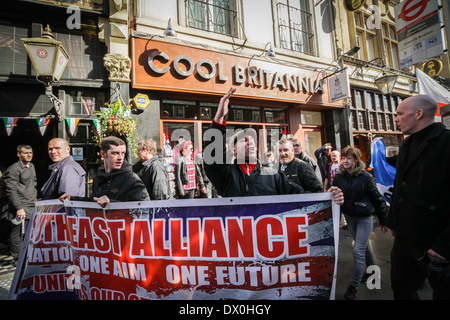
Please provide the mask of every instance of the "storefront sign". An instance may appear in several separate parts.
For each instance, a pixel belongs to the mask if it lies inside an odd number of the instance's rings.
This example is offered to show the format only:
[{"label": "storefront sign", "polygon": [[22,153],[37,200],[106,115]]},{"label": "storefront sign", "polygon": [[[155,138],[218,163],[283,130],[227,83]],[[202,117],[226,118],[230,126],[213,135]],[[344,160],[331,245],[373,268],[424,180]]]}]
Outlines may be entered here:
[{"label": "storefront sign", "polygon": [[402,69],[413,65],[421,63],[431,58],[441,55],[444,51],[438,5],[437,0],[404,0],[395,7],[395,18],[399,49],[400,63]]},{"label": "storefront sign", "polygon": [[150,104],[151,103],[149,98],[148,95],[140,93],[138,93],[132,100],[133,107],[140,111],[144,111]]},{"label": "storefront sign", "polygon": [[339,227],[339,208],[332,200],[331,193],[213,199],[173,200],[143,202],[111,203],[104,211],[94,202],[66,202],[64,206],[59,200],[38,202],[28,228],[14,282],[11,287],[12,298],[21,299],[141,300],[152,299],[181,300],[192,299],[231,299],[235,300],[260,299],[270,300],[283,299],[333,299],[334,295]]},{"label": "storefront sign", "polygon": [[309,103],[333,106],[341,106],[330,104],[328,95],[323,93],[327,92],[327,85],[322,82],[322,74],[319,70],[298,68],[282,63],[277,63],[261,58],[253,59],[232,54],[227,54],[173,43],[137,38],[133,38],[133,87],[137,89],[147,89],[214,94],[223,94],[232,86],[237,88],[235,96],[303,103]]},{"label": "storefront sign", "polygon": [[359,10],[364,4],[365,4],[366,0],[343,0],[344,7],[347,11],[352,12]]},{"label": "storefront sign", "polygon": [[432,59],[428,61],[423,65],[422,70],[424,72],[429,76],[432,77],[439,75],[440,72],[442,71],[443,65],[441,61],[441,60],[436,59]]},{"label": "storefront sign", "polygon": [[345,69],[340,72],[334,76],[330,77],[328,81],[330,90],[329,89],[330,97],[330,101],[333,102],[344,99],[344,98],[351,97],[349,76],[348,73],[348,69]]}]

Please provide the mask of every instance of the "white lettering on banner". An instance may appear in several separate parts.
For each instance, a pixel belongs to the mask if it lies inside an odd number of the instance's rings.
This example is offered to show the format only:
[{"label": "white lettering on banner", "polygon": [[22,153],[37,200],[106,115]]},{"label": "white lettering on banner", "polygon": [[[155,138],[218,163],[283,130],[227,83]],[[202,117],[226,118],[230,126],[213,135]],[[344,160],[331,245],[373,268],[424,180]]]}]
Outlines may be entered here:
[{"label": "white lettering on banner", "polygon": [[[303,195],[284,195],[269,197],[236,198],[199,201],[194,206],[182,200],[159,202],[115,203],[103,211],[95,203],[70,201],[62,206],[58,200],[39,202],[32,216],[26,236],[26,250],[21,251],[19,277],[12,287],[17,299],[51,299],[55,297],[69,299],[97,300],[200,299],[282,299],[304,297],[334,298],[334,274],[336,267],[336,241],[335,235],[338,213],[329,193]],[[234,307],[234,301],[228,309],[214,308],[211,314],[259,314],[267,309],[247,302],[245,307]],[[207,310],[192,310],[199,313]]]},{"label": "white lettering on banner", "polygon": [[[202,220],[198,218],[178,219],[134,219],[131,224],[132,236],[130,240],[129,256],[133,258],[194,258],[202,260],[213,258],[221,260],[251,260],[258,258],[265,260],[278,259],[284,257],[291,258],[309,255],[309,244],[303,244],[308,238],[307,217],[303,214],[282,217],[264,215],[255,220],[251,217],[226,217],[225,222],[220,218],[206,218]],[[92,219],[85,217],[67,216],[59,214],[42,214],[34,222],[33,230],[37,230],[31,239],[35,243],[42,241],[48,244],[59,242],[69,244],[74,248],[95,252],[107,253],[112,252],[117,256],[122,256],[123,245],[121,241],[124,230],[125,221],[121,219],[110,220],[97,217]],[[69,250],[62,248],[34,248],[29,256],[30,262],[57,261],[67,261],[71,258]],[[93,261],[82,261],[82,255],[80,268],[84,271]],[[94,261],[102,268],[101,273],[106,273],[105,268],[109,267],[103,262]],[[168,228],[168,241],[165,240],[165,229]],[[188,234],[182,234],[185,227]]]}]

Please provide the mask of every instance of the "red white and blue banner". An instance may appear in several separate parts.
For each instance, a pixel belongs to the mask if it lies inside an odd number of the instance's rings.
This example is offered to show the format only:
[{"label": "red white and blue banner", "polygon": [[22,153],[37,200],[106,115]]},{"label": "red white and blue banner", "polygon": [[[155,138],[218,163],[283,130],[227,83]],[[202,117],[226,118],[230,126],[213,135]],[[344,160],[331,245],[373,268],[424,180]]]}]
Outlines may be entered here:
[{"label": "red white and blue banner", "polygon": [[27,232],[10,293],[10,299],[136,300],[140,299],[163,300],[270,299],[334,299],[338,244],[339,208],[332,200],[331,193],[276,196],[113,203],[103,209],[93,202],[60,202],[56,200],[37,202]]}]

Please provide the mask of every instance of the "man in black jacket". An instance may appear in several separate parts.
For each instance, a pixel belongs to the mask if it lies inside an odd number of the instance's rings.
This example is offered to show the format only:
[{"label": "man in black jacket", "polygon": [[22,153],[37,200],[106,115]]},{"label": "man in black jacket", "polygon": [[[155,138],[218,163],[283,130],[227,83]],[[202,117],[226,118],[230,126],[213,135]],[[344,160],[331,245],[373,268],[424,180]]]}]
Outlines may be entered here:
[{"label": "man in black jacket", "polygon": [[318,178],[314,171],[312,166],[304,161],[299,159],[295,157],[293,143],[291,139],[282,139],[277,143],[278,149],[278,156],[280,164],[280,168],[279,171],[284,173],[288,180],[299,185],[307,192],[323,192],[323,186],[321,182]]},{"label": "man in black jacket", "polygon": [[443,124],[434,122],[438,105],[434,100],[425,95],[418,95],[404,100],[397,108],[395,121],[402,132],[409,135],[400,148],[396,167],[397,171],[395,179],[388,224],[395,238],[391,256],[392,265],[391,274],[392,287],[395,299],[418,299],[417,290],[427,276],[433,289],[433,298],[438,299],[450,299],[450,279],[445,280],[441,278],[439,274],[430,271],[430,262],[443,269],[448,268],[447,278],[450,276],[450,212],[447,198],[450,194],[450,166],[448,165],[450,157],[450,131],[445,128]]},{"label": "man in black jacket", "polygon": [[[100,167],[93,181],[93,200],[97,202],[101,207],[104,207],[113,200],[118,201],[141,201],[150,200],[146,187],[139,177],[132,171],[132,166],[125,160],[126,146],[124,141],[117,137],[111,136],[103,139],[101,145],[101,150],[100,154],[104,161],[104,165]],[[70,200],[70,196],[66,193],[59,198],[61,201]]]},{"label": "man in black jacket", "polygon": [[[284,174],[278,172],[270,167],[263,167],[257,159],[257,151],[255,141],[255,133],[250,130],[241,131],[232,136],[230,146],[236,158],[233,163],[227,163],[225,140],[226,132],[226,123],[224,119],[228,112],[229,99],[236,89],[232,88],[221,98],[215,117],[212,124],[212,128],[220,130],[221,135],[215,137],[220,140],[222,151],[222,157],[219,159],[208,154],[205,147],[204,161],[206,173],[217,190],[219,195],[223,197],[257,196],[266,195],[291,194],[304,192],[303,188],[298,185],[288,181]],[[336,203],[343,204],[343,197],[342,193],[339,189],[334,187],[332,190]],[[218,142],[214,139],[214,145],[219,146]]]}]

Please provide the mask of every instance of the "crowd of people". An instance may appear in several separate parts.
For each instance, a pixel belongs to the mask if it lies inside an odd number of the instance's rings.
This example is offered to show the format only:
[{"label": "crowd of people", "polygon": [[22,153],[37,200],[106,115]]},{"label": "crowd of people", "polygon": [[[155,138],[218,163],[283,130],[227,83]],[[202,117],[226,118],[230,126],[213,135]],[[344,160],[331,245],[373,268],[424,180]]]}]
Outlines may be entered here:
[{"label": "crowd of people", "polygon": [[[231,137],[231,141],[226,139],[226,118],[231,97],[236,90],[232,87],[221,99],[210,128],[221,131],[223,154],[218,155],[223,161],[203,161],[201,152],[194,158],[192,142],[180,141],[174,170],[175,198],[192,199],[196,194],[206,198],[329,192],[340,208],[354,241],[353,252],[354,261],[353,270],[345,298],[351,300],[356,299],[358,287],[364,278],[366,265],[374,264],[368,245],[369,238],[373,230],[373,215],[378,218],[383,233],[390,229],[395,237],[392,253],[392,287],[395,299],[416,299],[419,286],[428,277],[436,299],[450,299],[450,215],[445,198],[449,193],[450,167],[437,164],[450,158],[450,132],[440,123],[434,122],[437,105],[431,98],[421,95],[406,99],[398,107],[396,121],[398,127],[409,136],[404,142],[396,159],[388,159],[398,168],[390,209],[378,190],[373,176],[367,172],[359,149],[349,145],[340,151],[334,150],[329,142],[314,152],[316,160],[303,151],[299,139],[283,139],[278,141],[276,150],[266,157],[273,160],[263,164],[257,157],[256,136],[252,130],[239,131]],[[122,139],[112,136],[103,139],[100,146],[103,163],[93,180],[92,195],[85,195],[85,170],[71,157],[68,141],[60,138],[52,139],[48,144],[48,154],[53,163],[50,167],[51,175],[41,190],[37,190],[36,173],[32,162],[33,150],[29,145],[18,145],[17,150],[18,161],[3,171],[1,190],[7,202],[2,202],[2,220],[12,222],[7,229],[9,248],[15,262],[18,258],[22,239],[35,201],[50,199],[78,199],[96,201],[102,208],[112,201],[137,201],[174,199],[167,170],[158,158],[156,141],[150,139],[139,141],[137,152],[139,160],[133,166],[126,161],[126,144]],[[234,161],[229,161],[231,151]]]}]

